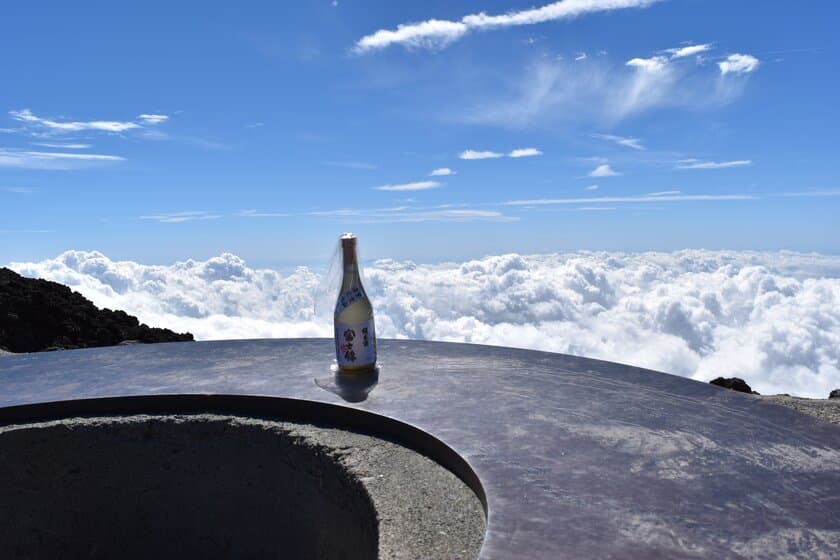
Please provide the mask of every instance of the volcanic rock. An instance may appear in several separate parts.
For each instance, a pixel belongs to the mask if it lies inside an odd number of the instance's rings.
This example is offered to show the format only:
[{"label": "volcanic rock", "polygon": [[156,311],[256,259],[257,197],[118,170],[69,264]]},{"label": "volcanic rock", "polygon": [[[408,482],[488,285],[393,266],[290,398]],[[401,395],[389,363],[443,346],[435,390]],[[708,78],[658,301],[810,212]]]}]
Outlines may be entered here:
[{"label": "volcanic rock", "polygon": [[7,268],[0,268],[0,348],[15,353],[116,345],[128,340],[146,343],[192,341],[194,336],[189,333],[178,334],[168,329],[153,328],[139,322],[137,318],[118,310],[99,309],[80,294],[61,284],[45,280],[25,278]]},{"label": "volcanic rock", "polygon": [[728,378],[719,377],[709,382],[712,383],[711,384],[740,392],[752,394],[760,394],[750,388],[751,387],[742,379],[736,377]]}]

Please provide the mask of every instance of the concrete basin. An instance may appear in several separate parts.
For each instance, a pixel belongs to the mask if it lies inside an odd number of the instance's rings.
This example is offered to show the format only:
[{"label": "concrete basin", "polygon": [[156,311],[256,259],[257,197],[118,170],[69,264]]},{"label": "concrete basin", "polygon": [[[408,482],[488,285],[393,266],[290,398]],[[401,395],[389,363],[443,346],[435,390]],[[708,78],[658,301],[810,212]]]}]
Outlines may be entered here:
[{"label": "concrete basin", "polygon": [[350,431],[291,422],[215,414],[159,415],[138,414],[125,416],[82,417],[0,426],[0,546],[4,558],[477,558],[484,530],[484,515],[479,499],[457,476],[426,457],[391,441]]}]

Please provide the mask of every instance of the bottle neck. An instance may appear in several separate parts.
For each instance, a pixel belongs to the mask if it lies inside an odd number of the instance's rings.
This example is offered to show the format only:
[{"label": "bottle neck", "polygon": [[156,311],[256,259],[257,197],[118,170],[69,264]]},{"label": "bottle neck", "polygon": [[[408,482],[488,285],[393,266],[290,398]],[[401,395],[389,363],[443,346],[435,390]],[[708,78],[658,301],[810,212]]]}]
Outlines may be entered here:
[{"label": "bottle neck", "polygon": [[343,292],[355,286],[360,286],[361,282],[357,260],[354,246],[343,246],[343,277],[341,291]]}]

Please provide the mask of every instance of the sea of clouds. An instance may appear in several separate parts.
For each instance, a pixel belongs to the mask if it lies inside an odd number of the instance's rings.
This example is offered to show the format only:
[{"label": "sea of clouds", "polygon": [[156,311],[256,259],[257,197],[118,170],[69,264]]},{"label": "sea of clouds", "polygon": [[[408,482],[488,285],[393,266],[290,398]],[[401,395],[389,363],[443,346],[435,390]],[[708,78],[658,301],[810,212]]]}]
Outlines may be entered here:
[{"label": "sea of clouds", "polygon": [[[706,381],[718,376],[739,376],[764,394],[782,393],[823,398],[840,384],[840,257],[784,252],[774,253],[686,250],[670,253],[585,252],[539,255],[508,254],[455,263],[417,264],[409,261],[379,260],[366,267],[366,288],[374,304],[378,336],[468,342],[555,351],[631,364]],[[243,259],[228,253],[203,261],[188,260],[168,266],[150,266],[128,261],[113,261],[98,252],[68,251],[51,260],[8,265],[23,275],[48,279],[69,285],[101,307],[125,310],[147,324],[192,332],[199,340],[244,338],[332,336],[331,323],[316,316],[313,306],[322,276],[303,266],[286,275],[273,270],[249,268]]]}]

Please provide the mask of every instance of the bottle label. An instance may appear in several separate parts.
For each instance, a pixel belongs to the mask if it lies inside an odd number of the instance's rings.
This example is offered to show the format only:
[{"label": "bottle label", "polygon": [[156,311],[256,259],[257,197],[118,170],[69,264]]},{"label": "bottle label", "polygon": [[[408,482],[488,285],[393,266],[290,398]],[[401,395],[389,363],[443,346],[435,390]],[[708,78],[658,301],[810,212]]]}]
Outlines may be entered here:
[{"label": "bottle label", "polygon": [[342,312],[353,303],[364,298],[365,294],[364,290],[359,286],[355,286],[342,293],[338,296],[336,310],[336,314],[340,314]]},{"label": "bottle label", "polygon": [[376,342],[373,319],[360,323],[349,323],[335,322],[335,336],[337,360],[339,367],[348,366],[355,366],[362,367],[374,364],[376,360]]}]

